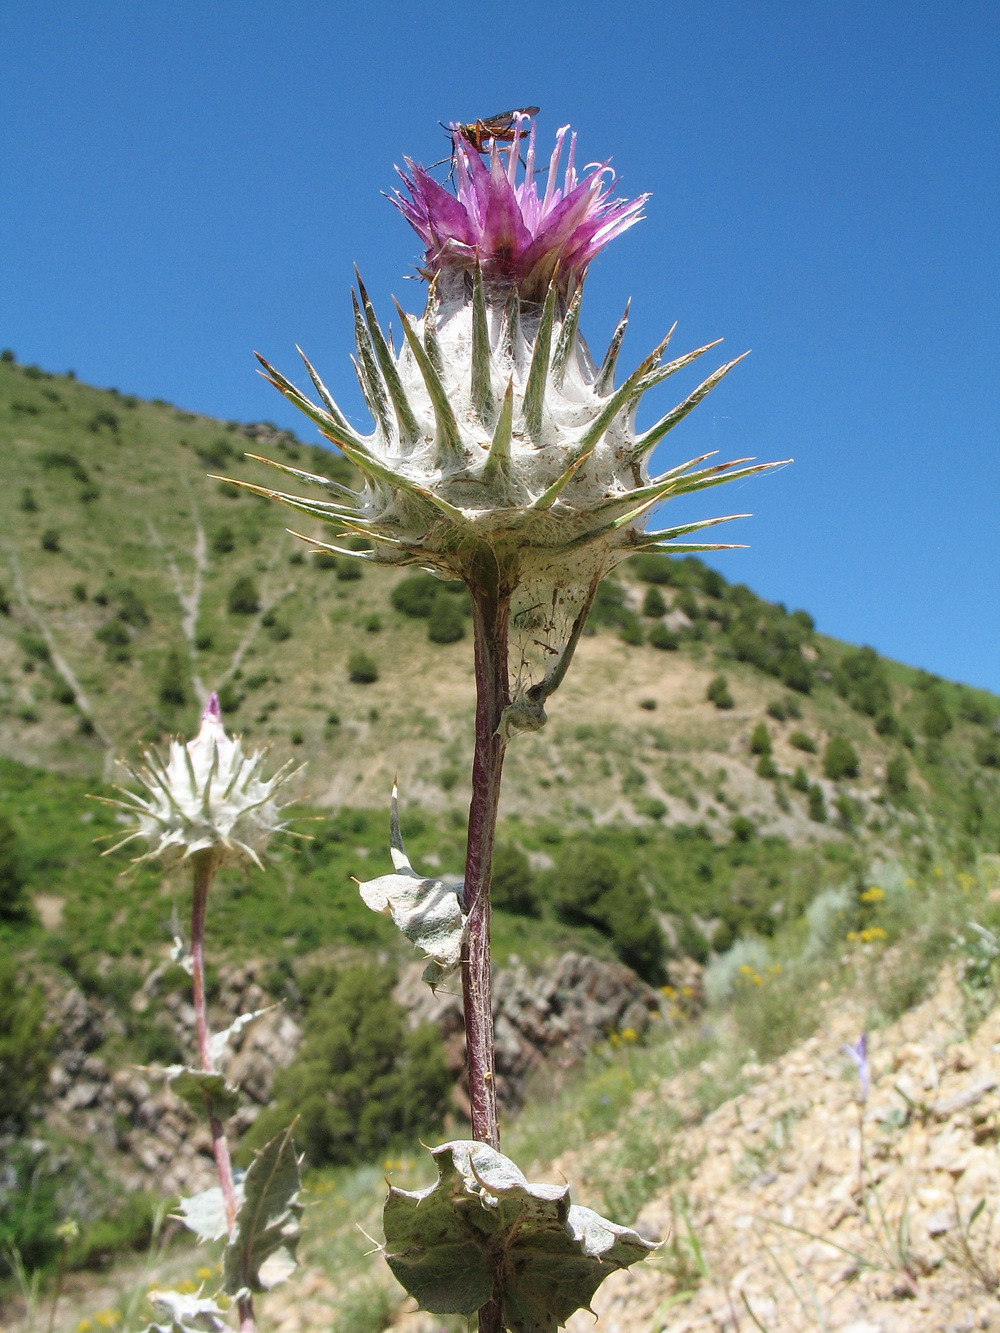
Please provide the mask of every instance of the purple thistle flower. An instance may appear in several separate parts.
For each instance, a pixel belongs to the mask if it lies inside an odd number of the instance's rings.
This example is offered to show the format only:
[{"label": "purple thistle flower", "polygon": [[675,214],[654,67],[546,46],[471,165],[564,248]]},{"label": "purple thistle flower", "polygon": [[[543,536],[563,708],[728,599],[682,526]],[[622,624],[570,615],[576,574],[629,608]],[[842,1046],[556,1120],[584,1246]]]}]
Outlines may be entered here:
[{"label": "purple thistle flower", "polygon": [[870,1067],[867,1048],[867,1033],[862,1033],[855,1044],[845,1044],[842,1049],[852,1060],[856,1066],[861,1087],[861,1101],[867,1101],[870,1089]]},{"label": "purple thistle flower", "polygon": [[593,259],[608,242],[640,220],[648,194],[632,200],[610,197],[616,178],[609,164],[588,164],[581,179],[575,168],[576,134],[571,135],[561,187],[557,182],[569,125],[558,130],[542,195],[535,180],[535,125],[529,132],[523,179],[516,181],[522,133],[518,122],[512,142],[504,149],[494,139],[487,165],[478,151],[457,129],[453,131],[456,196],[434,180],[424,168],[404,158],[410,174],[398,172],[411,198],[394,191],[392,200],[426,245],[423,274],[430,278],[445,270],[472,271],[478,262],[487,286],[515,286],[523,300],[542,300],[555,273],[563,293],[576,289]]}]

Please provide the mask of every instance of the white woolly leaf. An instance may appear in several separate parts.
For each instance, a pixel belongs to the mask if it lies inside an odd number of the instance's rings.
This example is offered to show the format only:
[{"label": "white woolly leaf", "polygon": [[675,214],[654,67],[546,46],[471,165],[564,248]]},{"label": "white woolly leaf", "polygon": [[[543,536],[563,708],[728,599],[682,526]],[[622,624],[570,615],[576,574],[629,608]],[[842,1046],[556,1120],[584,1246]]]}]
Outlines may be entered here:
[{"label": "white woolly leaf", "polygon": [[[192,1197],[181,1197],[176,1216],[203,1241],[215,1241],[227,1235],[228,1225],[223,1194],[219,1187],[212,1187]],[[242,1205],[243,1199],[243,1182],[235,1184],[237,1212]]]},{"label": "white woolly leaf", "polygon": [[403,846],[399,825],[397,788],[393,785],[391,804],[390,851],[396,872],[359,883],[362,900],[375,912],[390,915],[401,932],[424,952],[429,960],[422,977],[434,989],[459,965],[466,921],[460,902],[461,885],[447,885],[443,881],[418,875],[411,866]]},{"label": "white woolly leaf", "polygon": [[292,1126],[264,1146],[256,1155],[243,1180],[244,1198],[233,1237],[223,1253],[223,1279],[225,1292],[234,1297],[243,1292],[261,1292],[285,1279],[295,1266],[295,1251],[299,1236],[299,1219],[303,1208],[298,1202],[300,1187],[299,1163],[292,1141]]},{"label": "white woolly leaf", "polygon": [[273,1005],[238,1016],[228,1028],[212,1036],[210,1043],[210,1053],[213,1064],[217,1066],[225,1052],[227,1045],[247,1026],[254,1021],[275,1009],[277,1005]]},{"label": "white woolly leaf", "polygon": [[143,1333],[151,1333],[156,1330],[160,1333],[219,1333],[226,1328],[224,1313],[214,1300],[194,1294],[187,1294],[172,1290],[151,1290],[148,1297],[152,1304],[169,1317],[170,1325],[151,1324]]},{"label": "white woolly leaf", "polygon": [[494,1274],[499,1274],[502,1286],[503,1327],[514,1333],[553,1333],[579,1308],[589,1309],[595,1289],[612,1272],[648,1256],[657,1246],[628,1228],[617,1225],[589,1209],[571,1205],[568,1186],[530,1184],[516,1165],[497,1151],[476,1141],[453,1141],[431,1150],[439,1170],[438,1183],[414,1193],[391,1187],[383,1214],[387,1261],[395,1276],[422,1308],[434,1313],[458,1313],[470,1317],[492,1297]]}]

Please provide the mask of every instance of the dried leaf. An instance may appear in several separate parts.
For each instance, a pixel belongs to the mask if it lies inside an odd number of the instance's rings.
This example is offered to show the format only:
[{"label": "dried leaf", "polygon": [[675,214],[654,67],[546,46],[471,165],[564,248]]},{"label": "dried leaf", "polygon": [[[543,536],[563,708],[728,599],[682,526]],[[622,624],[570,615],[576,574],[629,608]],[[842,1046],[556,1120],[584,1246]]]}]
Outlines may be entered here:
[{"label": "dried leaf", "polygon": [[530,1184],[515,1164],[490,1147],[474,1141],[454,1141],[431,1150],[438,1164],[439,1181],[416,1193],[390,1188],[383,1215],[387,1262],[396,1277],[422,1308],[434,1313],[458,1313],[470,1317],[492,1297],[495,1273],[502,1287],[504,1327],[515,1333],[554,1333],[578,1308],[589,1308],[593,1294],[606,1276],[647,1256],[658,1246],[588,1209],[569,1204],[569,1186]]}]

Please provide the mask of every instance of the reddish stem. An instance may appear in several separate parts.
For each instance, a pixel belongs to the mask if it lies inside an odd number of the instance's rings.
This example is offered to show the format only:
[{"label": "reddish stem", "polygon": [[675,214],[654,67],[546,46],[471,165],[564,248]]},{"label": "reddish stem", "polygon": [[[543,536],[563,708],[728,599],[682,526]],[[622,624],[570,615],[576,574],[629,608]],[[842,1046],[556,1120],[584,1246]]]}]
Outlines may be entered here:
[{"label": "reddish stem", "polygon": [[472,592],[477,700],[475,742],[464,892],[468,923],[462,961],[463,993],[473,1138],[497,1148],[500,1144],[496,1102],[490,963],[490,893],[492,860],[505,742],[498,733],[502,712],[509,700],[507,653],[509,594],[495,583]]},{"label": "reddish stem", "polygon": [[[217,857],[210,851],[202,851],[193,856],[194,880],[191,932],[192,981],[199,1063],[204,1072],[215,1073],[211,1053],[211,1035],[208,1027],[204,964],[204,937],[208,893],[218,865]],[[226,1214],[229,1236],[233,1235],[236,1226],[237,1204],[231,1157],[222,1121],[210,1112],[209,1121],[213,1150]],[[247,1295],[236,1302],[241,1333],[255,1333],[256,1327],[252,1296]]]}]

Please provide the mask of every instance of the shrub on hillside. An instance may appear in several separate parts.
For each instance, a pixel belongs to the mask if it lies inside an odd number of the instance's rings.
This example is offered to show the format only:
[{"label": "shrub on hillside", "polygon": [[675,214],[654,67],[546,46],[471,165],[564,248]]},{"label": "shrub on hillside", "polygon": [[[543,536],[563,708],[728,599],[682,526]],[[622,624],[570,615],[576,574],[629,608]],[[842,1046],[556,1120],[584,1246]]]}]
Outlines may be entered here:
[{"label": "shrub on hillside", "polygon": [[[0,815],[0,921],[18,922],[26,920],[30,914],[23,869],[21,851],[14,828],[6,818]],[[0,1071],[6,1071],[0,1058]]]},{"label": "shrub on hillside", "polygon": [[247,615],[256,614],[260,608],[260,595],[255,581],[248,575],[242,575],[235,580],[230,589],[227,598],[227,606],[230,614]]},{"label": "shrub on hillside", "polygon": [[667,611],[666,603],[658,588],[650,585],[645,593],[642,606],[642,614],[648,618],[659,618],[665,615]]},{"label": "shrub on hillside", "polygon": [[727,679],[722,675],[717,675],[710,683],[706,692],[706,698],[721,710],[731,709],[736,705],[730,692]]},{"label": "shrub on hillside", "polygon": [[846,778],[856,778],[859,773],[859,757],[854,747],[846,737],[835,735],[828,742],[824,750],[823,767],[825,776],[834,781]]},{"label": "shrub on hillside", "polygon": [[54,528],[48,528],[41,534],[40,543],[42,549],[49,552],[59,552],[61,548],[60,543],[61,538],[58,530]]},{"label": "shrub on hillside", "polygon": [[652,985],[661,979],[664,940],[651,909],[649,899],[627,866],[607,848],[579,840],[561,853],[549,878],[550,897],[558,916],[568,924],[592,926],[609,937],[621,959]]},{"label": "shrub on hillside", "polygon": [[905,755],[897,754],[887,763],[885,785],[886,793],[890,796],[896,797],[904,795],[908,790],[908,767]]},{"label": "shrub on hillside", "polygon": [[628,563],[628,568],[642,581],[650,584],[667,585],[673,583],[675,566],[673,561],[665,557],[646,553],[633,556]]},{"label": "shrub on hillside", "polygon": [[977,763],[985,767],[1000,768],[1000,737],[994,735],[980,738],[975,742],[974,753]]},{"label": "shrub on hillside", "polygon": [[166,656],[161,673],[158,690],[160,702],[169,706],[183,706],[187,701],[187,663],[185,655],[176,647],[171,647]]},{"label": "shrub on hillside", "polygon": [[348,674],[351,682],[363,684],[374,683],[380,677],[377,662],[363,651],[357,650],[350,654],[348,661]]},{"label": "shrub on hillside", "polygon": [[794,789],[804,793],[808,793],[810,789],[810,784],[808,776],[805,769],[800,765],[794,771],[791,781],[791,785]]},{"label": "shrub on hillside", "polygon": [[393,607],[402,614],[415,618],[428,618],[431,614],[438,593],[441,589],[441,581],[430,574],[422,573],[408,576],[394,586],[390,595],[390,601]]},{"label": "shrub on hillside", "polygon": [[929,739],[940,740],[953,728],[953,721],[944,698],[937,689],[931,689],[927,691],[922,723],[923,734]]},{"label": "shrub on hillside", "polygon": [[758,721],[751,735],[749,744],[751,753],[757,755],[770,754],[772,747],[770,735],[766,725],[763,721]]},{"label": "shrub on hillside", "polygon": [[838,692],[856,711],[874,717],[892,710],[892,693],[884,665],[877,652],[869,646],[864,646],[855,651],[846,653],[837,665],[834,674],[834,682]]},{"label": "shrub on hillside", "polygon": [[231,527],[223,525],[214,532],[211,544],[213,552],[220,555],[228,554],[235,549],[235,535]]},{"label": "shrub on hillside", "polygon": [[308,1012],[303,1042],[290,1066],[277,1074],[274,1084],[274,1104],[263,1111],[244,1140],[244,1147],[260,1147],[298,1116],[295,1139],[309,1167],[368,1161],[423,1134],[436,1133],[443,1119],[452,1082],[439,1029],[428,1023],[410,1031],[404,1010],[392,997],[393,971],[367,963],[346,968],[335,976],[327,994],[316,996]]},{"label": "shrub on hillside", "polygon": [[822,788],[817,784],[812,784],[808,790],[808,817],[815,822],[822,823],[826,821],[826,806]]},{"label": "shrub on hillside", "polygon": [[4,1071],[0,1083],[0,1130],[23,1131],[46,1083],[52,1054],[53,1032],[45,1020],[45,999],[39,988],[26,985],[19,979],[17,962],[10,958],[0,958],[0,1070]]},{"label": "shrub on hillside", "polygon": [[461,602],[444,588],[439,588],[433,602],[428,620],[427,638],[432,642],[440,644],[454,643],[465,636],[465,619]]},{"label": "shrub on hillside", "polygon": [[815,754],[817,751],[816,743],[808,734],[800,730],[797,730],[789,736],[789,743],[794,747],[805,753]]},{"label": "shrub on hillside", "polygon": [[664,623],[653,625],[648,634],[648,642],[654,648],[665,651],[675,651],[679,649],[680,643],[680,636],[669,630]]},{"label": "shrub on hillside", "polygon": [[541,915],[541,904],[537,883],[526,854],[513,844],[503,843],[496,847],[493,860],[491,897],[493,905],[498,909],[522,916],[537,917]]}]

